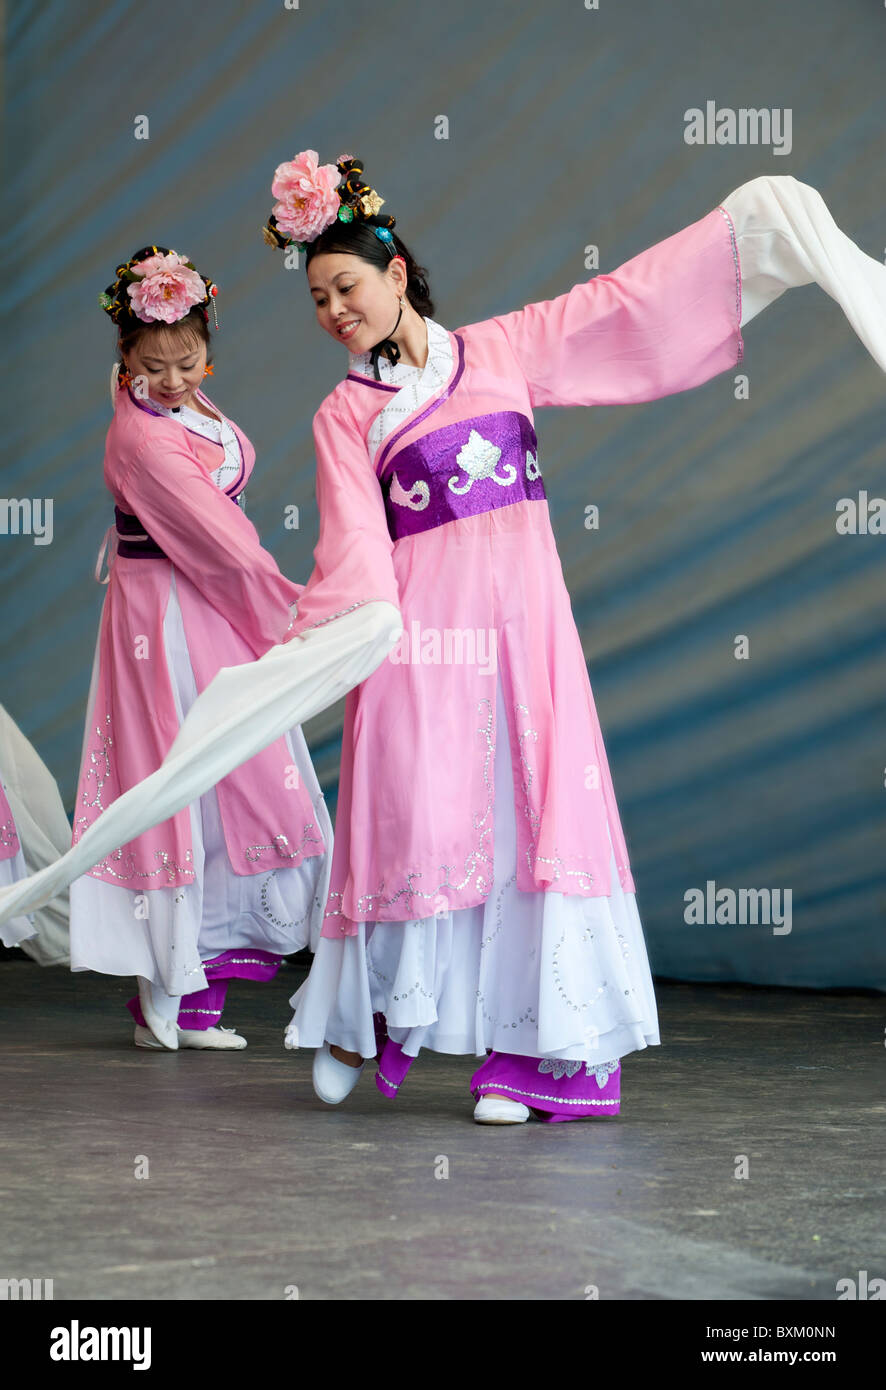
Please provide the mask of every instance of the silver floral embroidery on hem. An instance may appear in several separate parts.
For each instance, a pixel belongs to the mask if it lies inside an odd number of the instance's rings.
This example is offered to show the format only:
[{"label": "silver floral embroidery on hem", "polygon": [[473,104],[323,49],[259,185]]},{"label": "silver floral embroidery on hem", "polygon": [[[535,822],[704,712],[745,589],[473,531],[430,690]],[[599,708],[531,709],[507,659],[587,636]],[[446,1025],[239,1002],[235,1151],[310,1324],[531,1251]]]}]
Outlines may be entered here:
[{"label": "silver floral embroidery on hem", "polygon": [[259,958],[238,958],[234,957],[227,960],[214,962],[208,961],[202,964],[203,970],[219,969],[225,966],[235,964],[244,964],[267,965],[268,962]]},{"label": "silver floral embroidery on hem", "polygon": [[573,1098],[558,1095],[530,1092],[506,1083],[487,1082],[479,1084],[476,1089],[480,1091],[492,1090],[511,1093],[537,1100],[544,1100],[565,1105],[586,1106],[611,1106],[616,1107],[620,1106],[620,1098],[601,1099],[581,1097]]},{"label": "silver floral embroidery on hem", "polygon": [[284,921],[276,916],[271,909],[269,899],[270,883],[281,870],[275,869],[268,874],[261,886],[260,897],[263,914],[272,925],[282,930],[289,930],[303,925],[310,915],[310,907],[308,907],[300,918],[289,921]]},{"label": "silver floral embroidery on hem", "polygon": [[[189,885],[195,881],[192,849],[185,851],[185,864],[181,865],[165,850],[155,850],[154,856],[159,862],[159,867],[151,869],[137,867],[133,849],[124,854],[122,847],[88,870],[92,878],[105,874],[122,883],[135,878],[146,879],[165,874],[170,887],[182,879]],[[93,732],[101,745],[98,750],[92,749],[89,754],[90,769],[86,771],[85,782],[94,779],[95,793],[91,802],[85,789],[81,797],[81,804],[88,809],[97,809],[101,814],[106,808],[101,801],[105,784],[110,775],[111,765],[110,750],[113,746],[110,714],[105,713],[106,730],[103,734],[100,724],[95,726]],[[73,829],[72,841],[75,845],[97,817],[91,821],[87,814],[76,818]],[[127,866],[124,873],[114,865]]]},{"label": "silver floral embroidery on hem", "polygon": [[[484,1020],[494,1026],[510,1027],[515,1029],[528,1022],[537,1027],[537,1019],[534,1005],[528,1004],[523,1013],[508,1023],[504,1023],[498,1018],[489,1013],[486,1006],[487,996],[482,988],[477,988],[476,995]],[[498,892],[496,899],[496,914],[495,925],[491,933],[481,940],[481,971],[485,960],[482,953],[499,934],[503,927],[503,901],[508,888],[515,883],[517,873],[513,873]]]},{"label": "silver floral embroidery on hem", "polygon": [[281,832],[273,836],[270,845],[255,844],[245,847],[245,858],[250,862],[258,862],[266,851],[275,851],[279,858],[294,859],[302,855],[306,844],[313,844],[322,845],[322,840],[309,833],[313,829],[319,829],[314,822],[310,821],[304,826],[300,844],[293,850],[284,847],[289,845],[288,837]]},{"label": "silver floral embroidery on hem", "polygon": [[580,1060],[572,1060],[545,1058],[539,1062],[538,1072],[542,1074],[552,1074],[555,1080],[559,1080],[565,1076],[571,1079],[584,1065],[586,1076],[594,1075],[599,1089],[604,1089],[607,1084],[611,1075],[618,1070],[620,1060],[616,1059],[600,1064],[590,1062],[584,1063]]},{"label": "silver floral embroidery on hem", "polygon": [[[529,792],[533,779],[533,771],[524,752],[524,741],[530,739],[536,743],[538,739],[538,730],[528,727],[518,733],[521,763],[523,770],[524,811],[530,826],[530,841],[526,850],[526,858],[530,875],[534,878],[535,865],[539,863],[548,863],[553,867],[554,873],[553,881],[557,882],[564,876],[578,878],[581,890],[590,890],[594,883],[594,876],[588,870],[576,869],[565,869],[561,856],[550,857],[537,854],[535,849],[541,825],[541,816],[532,811],[529,799]],[[529,718],[528,708],[522,704],[517,704],[515,710]],[[543,814],[544,804],[541,809]]]}]

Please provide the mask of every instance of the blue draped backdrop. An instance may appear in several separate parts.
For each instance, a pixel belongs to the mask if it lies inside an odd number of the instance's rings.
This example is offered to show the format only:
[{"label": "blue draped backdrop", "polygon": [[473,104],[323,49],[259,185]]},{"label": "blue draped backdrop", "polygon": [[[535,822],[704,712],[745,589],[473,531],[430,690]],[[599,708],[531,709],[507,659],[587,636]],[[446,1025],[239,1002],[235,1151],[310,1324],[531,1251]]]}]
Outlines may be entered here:
[{"label": "blue draped backdrop", "polygon": [[[3,389],[3,497],[53,499],[53,541],[2,535],[2,701],[55,773],[69,811],[73,806],[93,648],[104,590],[93,580],[94,557],[113,513],[101,471],[114,331],[96,302],[119,260],[154,241],[188,253],[221,286],[212,395],[254,441],[259,459],[247,510],[285,573],[306,581],[317,527],[310,417],[345,369],[344,352],[316,327],[304,281],[261,241],[274,166],[309,146],[326,162],[356,152],[430,278],[437,320],[452,328],[559,294],[585,275],[585,246],[598,245],[602,273],[706,213],[737,185],[761,173],[791,174],[819,189],[841,228],[878,260],[886,247],[886,21],[882,5],[856,0],[749,0],[738,8],[686,0],[586,6],[579,0],[369,4],[359,0],[203,4],[9,1],[6,11],[6,76]],[[552,518],[607,744],[654,971],[681,979],[885,988],[886,536],[837,534],[838,499],[886,493],[886,382],[835,304],[815,285],[792,290],[745,329],[747,400],[728,373],[696,391],[643,406],[539,412],[536,423]],[[684,920],[684,894],[706,886],[791,891],[791,932],[758,925],[691,925]],[[711,100],[719,107],[791,111],[791,146],[686,144],[683,112]],[[343,704],[305,726],[319,775],[334,808]],[[749,639],[749,660],[734,657],[737,636]],[[284,526],[290,504],[299,506],[299,529]],[[599,528],[585,528],[587,507],[599,507]],[[144,115],[150,138],[134,138]]]}]

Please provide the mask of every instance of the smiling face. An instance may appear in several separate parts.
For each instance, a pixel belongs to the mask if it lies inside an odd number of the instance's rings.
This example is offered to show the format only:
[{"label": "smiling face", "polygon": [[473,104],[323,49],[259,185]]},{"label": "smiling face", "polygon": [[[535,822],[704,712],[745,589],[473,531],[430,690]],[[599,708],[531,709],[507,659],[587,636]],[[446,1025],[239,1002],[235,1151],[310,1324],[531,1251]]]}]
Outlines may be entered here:
[{"label": "smiling face", "polygon": [[167,406],[193,405],[196,392],[204,378],[207,356],[206,345],[196,333],[159,328],[143,334],[134,346],[124,353],[124,360],[133,377],[146,377],[148,393],[155,400]]},{"label": "smiling face", "polygon": [[314,255],[307,269],[308,284],[314,302],[318,324],[337,341],[347,344],[349,352],[358,354],[366,352],[391,332],[398,313],[400,296],[405,292],[407,277],[405,263],[400,256],[393,258],[384,272],[355,254],[327,252]]}]

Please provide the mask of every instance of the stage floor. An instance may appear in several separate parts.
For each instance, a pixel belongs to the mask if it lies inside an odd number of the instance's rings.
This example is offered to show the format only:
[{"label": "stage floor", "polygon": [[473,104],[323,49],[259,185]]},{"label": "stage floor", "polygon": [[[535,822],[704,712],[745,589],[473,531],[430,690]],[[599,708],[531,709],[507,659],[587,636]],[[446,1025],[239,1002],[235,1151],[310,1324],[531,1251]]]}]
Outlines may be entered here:
[{"label": "stage floor", "polygon": [[[302,969],[287,965],[270,985],[233,980],[223,1021],[249,1038],[246,1051],[155,1053],[133,1047],[128,981],[39,967],[24,958],[0,967],[3,1126],[0,1156],[0,1278],[52,1279],[55,1299],[285,1299],[412,1299],[586,1299],[597,1289],[600,1299],[836,1299],[836,1280],[883,1273],[883,1133],[885,1117],[882,997],[706,985],[658,984],[662,1045],[629,1055],[623,1063],[622,1115],[557,1125],[477,1126],[467,1085],[477,1060],[421,1053],[395,1102],[376,1091],[371,1063],[342,1107],[329,1108],[312,1095],[311,1052],[285,1052],[281,1038]],[[736,1178],[742,1155],[748,1156],[749,1178]]]}]

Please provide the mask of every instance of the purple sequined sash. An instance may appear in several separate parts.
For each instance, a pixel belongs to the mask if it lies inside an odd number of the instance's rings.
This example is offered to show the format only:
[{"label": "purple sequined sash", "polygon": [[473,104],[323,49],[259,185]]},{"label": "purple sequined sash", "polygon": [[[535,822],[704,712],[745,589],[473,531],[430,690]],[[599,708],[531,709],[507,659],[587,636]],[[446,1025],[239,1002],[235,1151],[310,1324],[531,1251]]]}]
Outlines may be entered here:
[{"label": "purple sequined sash", "polygon": [[384,498],[389,533],[394,540],[442,525],[455,519],[482,513],[521,501],[545,499],[546,493],[537,463],[537,438],[530,420],[518,412],[495,412],[463,420],[430,432],[401,451],[386,463],[380,477]]}]

